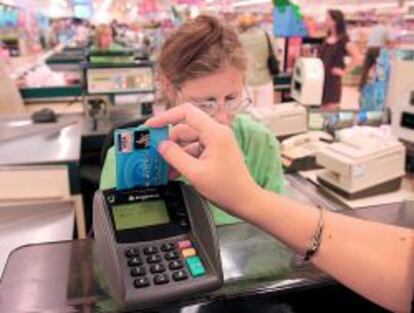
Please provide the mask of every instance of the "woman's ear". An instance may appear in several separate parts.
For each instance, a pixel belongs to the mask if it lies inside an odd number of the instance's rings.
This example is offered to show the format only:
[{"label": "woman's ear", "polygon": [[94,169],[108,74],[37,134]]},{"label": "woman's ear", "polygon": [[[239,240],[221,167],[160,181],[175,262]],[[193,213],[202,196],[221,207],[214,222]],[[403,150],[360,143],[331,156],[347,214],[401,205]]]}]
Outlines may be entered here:
[{"label": "woman's ear", "polygon": [[177,103],[177,99],[178,95],[177,89],[171,81],[165,75],[161,74],[159,74],[159,80],[161,92],[163,98],[165,102],[166,108],[167,109],[169,109],[173,107]]},{"label": "woman's ear", "polygon": [[170,102],[174,102],[176,98],[177,94],[177,92],[175,87],[173,84],[165,75],[161,74],[159,76],[160,86],[161,84],[161,89],[167,97],[169,101]]}]

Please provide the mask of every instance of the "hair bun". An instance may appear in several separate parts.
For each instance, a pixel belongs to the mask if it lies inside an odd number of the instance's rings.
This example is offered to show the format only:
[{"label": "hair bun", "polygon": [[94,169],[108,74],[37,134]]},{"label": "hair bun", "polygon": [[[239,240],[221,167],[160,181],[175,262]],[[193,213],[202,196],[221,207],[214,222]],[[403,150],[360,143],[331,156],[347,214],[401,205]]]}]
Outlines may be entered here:
[{"label": "hair bun", "polygon": [[200,45],[210,45],[216,42],[221,40],[223,35],[223,26],[216,17],[208,15],[201,15],[195,19],[194,22],[199,30],[199,34],[198,38]]},{"label": "hair bun", "polygon": [[188,57],[184,65],[190,64],[202,54],[207,52],[209,48],[215,45],[221,41],[223,36],[223,27],[217,18],[213,16],[207,15],[200,15],[192,21],[188,23],[187,27],[189,32],[193,32],[193,36],[190,37],[186,44],[190,51],[192,49],[192,53],[188,54],[187,57]]},{"label": "hair bun", "polygon": [[219,70],[227,61],[244,71],[245,69],[245,56],[237,34],[233,28],[214,16],[202,14],[194,19],[188,21],[182,25],[166,39],[160,53],[159,63],[162,74],[172,82],[174,86],[180,86],[185,80],[200,77]]}]

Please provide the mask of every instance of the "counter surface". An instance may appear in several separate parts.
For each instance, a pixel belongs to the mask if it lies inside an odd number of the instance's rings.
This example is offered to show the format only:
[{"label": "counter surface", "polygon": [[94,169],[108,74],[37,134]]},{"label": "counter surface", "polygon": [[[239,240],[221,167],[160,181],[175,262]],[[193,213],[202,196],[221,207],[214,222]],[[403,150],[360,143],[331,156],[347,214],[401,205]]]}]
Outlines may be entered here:
[{"label": "counter surface", "polygon": [[[83,240],[23,247],[15,251],[10,257],[0,285],[0,311],[12,312],[73,310],[75,312],[97,311],[102,312],[118,312],[117,306],[108,293],[100,269],[93,240]],[[218,231],[225,282],[224,286],[216,291],[182,299],[178,302],[168,305],[165,310],[169,312],[173,306],[179,307],[191,304],[211,302],[221,299],[267,293],[277,294],[283,292],[326,285],[336,283],[329,276],[309,264],[301,264],[293,252],[275,239],[247,223],[219,227]],[[399,203],[356,210],[350,210],[333,203],[320,196],[313,185],[296,175],[287,176],[289,196],[302,201],[315,204],[323,204],[343,214],[414,228],[414,204],[410,202]]]},{"label": "counter surface", "polygon": [[81,129],[81,125],[76,118],[69,116],[59,116],[58,123],[40,124],[33,124],[29,114],[24,113],[19,115],[5,116],[0,117],[0,142],[2,147],[0,154],[0,165],[16,165],[78,162],[80,157]]}]

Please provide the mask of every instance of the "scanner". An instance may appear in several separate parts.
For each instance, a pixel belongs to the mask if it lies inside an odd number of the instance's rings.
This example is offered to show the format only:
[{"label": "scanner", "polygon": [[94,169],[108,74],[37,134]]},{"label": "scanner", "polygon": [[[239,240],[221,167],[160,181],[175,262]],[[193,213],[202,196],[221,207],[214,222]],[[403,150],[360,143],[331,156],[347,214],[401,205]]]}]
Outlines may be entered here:
[{"label": "scanner", "polygon": [[320,106],[322,101],[324,80],[324,67],[320,58],[299,58],[295,64],[293,72],[291,90],[291,95],[293,99],[302,105],[307,106]]},{"label": "scanner", "polygon": [[409,97],[406,102],[404,102],[391,108],[392,112],[391,119],[392,130],[393,134],[403,142],[406,147],[406,170],[409,172],[414,172],[414,90],[410,90]]},{"label": "scanner", "polygon": [[33,113],[31,117],[34,124],[35,123],[53,123],[57,121],[57,117],[56,113],[52,110],[48,108],[44,108],[40,110]]},{"label": "scanner", "polygon": [[356,199],[399,190],[402,179],[405,174],[404,168],[405,162],[405,147],[398,141],[391,138],[383,138],[371,136],[353,136],[352,138],[348,138],[332,144],[317,152],[316,160],[318,164],[326,168],[317,177],[319,183],[340,195],[348,199]]},{"label": "scanner", "polygon": [[142,187],[125,190],[110,189],[96,192],[94,200],[93,222],[98,256],[103,274],[109,288],[109,292],[121,307],[142,309],[155,306],[200,292],[210,291],[223,285],[223,279],[218,240],[213,220],[206,201],[190,185],[174,181],[164,186],[150,187]]}]

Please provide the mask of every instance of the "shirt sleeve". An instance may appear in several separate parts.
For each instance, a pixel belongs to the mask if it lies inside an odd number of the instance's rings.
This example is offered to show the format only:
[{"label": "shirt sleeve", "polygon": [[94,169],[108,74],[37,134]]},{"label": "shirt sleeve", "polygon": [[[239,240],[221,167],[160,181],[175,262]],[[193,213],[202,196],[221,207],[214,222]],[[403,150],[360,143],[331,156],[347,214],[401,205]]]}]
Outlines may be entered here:
[{"label": "shirt sleeve", "polygon": [[[285,184],[283,176],[282,166],[278,141],[274,137],[270,130],[253,120],[249,116],[243,115],[238,115],[233,123],[233,131],[240,148],[243,153],[245,162],[251,175],[258,185],[270,191],[281,194],[285,194]],[[216,225],[232,224],[242,221],[211,204],[210,205]]]},{"label": "shirt sleeve", "polygon": [[278,141],[271,135],[266,133],[264,134],[255,134],[254,139],[251,144],[250,153],[250,157],[248,161],[248,165],[251,173],[256,182],[264,189],[280,194],[285,194],[285,184],[284,180],[280,154],[280,146]]},{"label": "shirt sleeve", "polygon": [[283,176],[282,164],[281,160],[279,143],[271,132],[266,127],[247,118],[248,119],[240,119],[237,126],[234,127],[235,134],[245,158],[245,161],[250,173],[258,185],[270,191],[281,194],[285,194],[285,182]]},{"label": "shirt sleeve", "polygon": [[100,185],[99,187],[101,190],[106,189],[114,188],[116,184],[115,171],[116,173],[115,166],[116,166],[115,162],[115,158],[114,147],[111,147],[107,152],[103,168],[102,169],[100,180]]}]

